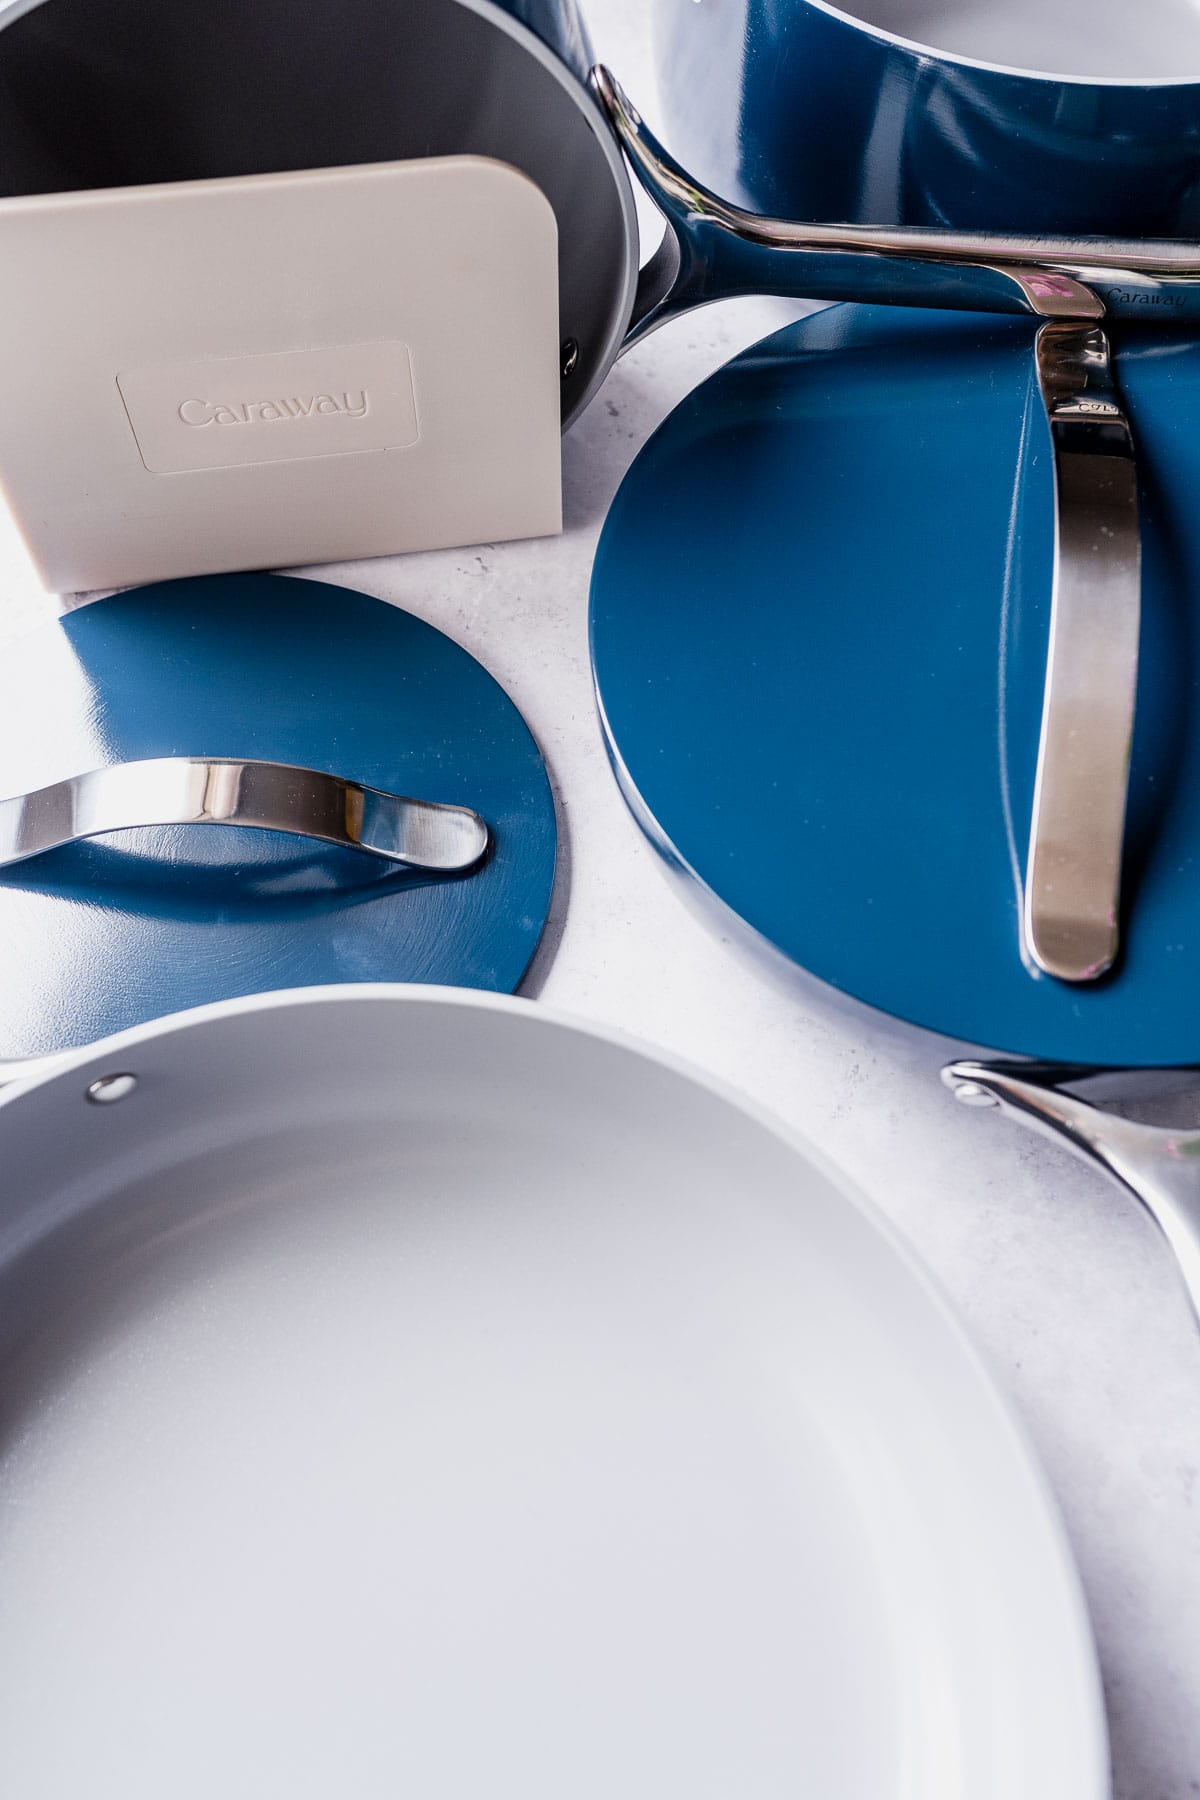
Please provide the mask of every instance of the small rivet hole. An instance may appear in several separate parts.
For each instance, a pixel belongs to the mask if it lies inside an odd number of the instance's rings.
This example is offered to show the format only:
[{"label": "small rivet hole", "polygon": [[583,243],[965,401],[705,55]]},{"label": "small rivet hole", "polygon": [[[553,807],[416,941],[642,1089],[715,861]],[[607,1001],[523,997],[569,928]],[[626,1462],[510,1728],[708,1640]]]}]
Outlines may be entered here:
[{"label": "small rivet hole", "polygon": [[961,1104],[972,1107],[994,1107],[999,1104],[997,1096],[975,1082],[963,1081],[954,1088],[954,1097]]},{"label": "small rivet hole", "polygon": [[91,1083],[86,1090],[86,1099],[91,1103],[99,1105],[111,1104],[126,1098],[137,1085],[137,1078],[133,1073],[122,1072],[99,1078]]}]

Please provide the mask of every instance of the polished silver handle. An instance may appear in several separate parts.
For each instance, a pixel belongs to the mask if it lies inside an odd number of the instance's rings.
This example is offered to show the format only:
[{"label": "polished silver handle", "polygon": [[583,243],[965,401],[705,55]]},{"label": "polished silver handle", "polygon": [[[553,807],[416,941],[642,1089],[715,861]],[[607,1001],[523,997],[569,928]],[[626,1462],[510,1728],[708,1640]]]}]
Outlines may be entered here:
[{"label": "polished silver handle", "polygon": [[1090,1073],[1051,1065],[999,1062],[958,1061],[943,1069],[943,1079],[963,1104],[996,1107],[1000,1112],[1067,1146],[1078,1156],[1104,1171],[1144,1206],[1159,1227],[1173,1251],[1198,1323],[1200,1319],[1200,1132],[1152,1126],[1114,1116],[1087,1101],[1062,1091],[1062,1084]]},{"label": "polished silver handle", "polygon": [[481,861],[490,843],[488,824],[468,808],[403,797],[311,769],[271,762],[173,756],[115,764],[0,802],[0,870],[78,840],[140,828],[197,824],[222,824],[295,834],[358,850],[412,870],[449,874],[466,873]]},{"label": "polished silver handle", "polygon": [[1039,967],[1061,980],[1091,981],[1111,966],[1118,948],[1120,883],[1138,661],[1140,618],[1140,545],[1136,470],[1132,434],[1114,383],[1107,334],[1097,325],[1055,321],[1040,327],[1034,356],[1050,429],[1055,490],[1055,541],[1048,657],[1023,909],[1026,950]]},{"label": "polished silver handle", "polygon": [[597,66],[589,81],[637,176],[665,218],[667,229],[662,246],[643,272],[627,344],[632,343],[675,314],[711,301],[749,293],[1031,315],[1059,319],[1127,318],[1171,323],[1200,317],[1200,243],[1178,240],[1133,240],[962,232],[933,227],[899,227],[776,220],[746,212],[706,190],[663,150],[609,71]]}]

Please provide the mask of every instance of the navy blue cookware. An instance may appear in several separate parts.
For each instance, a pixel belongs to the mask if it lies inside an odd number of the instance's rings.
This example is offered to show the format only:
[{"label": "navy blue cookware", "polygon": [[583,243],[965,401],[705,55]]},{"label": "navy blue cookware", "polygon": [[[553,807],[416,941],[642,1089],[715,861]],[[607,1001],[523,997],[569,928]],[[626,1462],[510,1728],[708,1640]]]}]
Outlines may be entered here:
[{"label": "navy blue cookware", "polygon": [[1167,0],[1003,0],[862,0],[840,7],[823,0],[657,0],[660,88],[668,143],[701,180],[758,211],[801,218],[1045,232],[1195,235],[1200,223],[1200,14]]},{"label": "navy blue cookware", "polygon": [[[577,0],[330,0],[300,9],[263,0],[0,0],[0,197],[462,153],[494,156],[527,172],[550,198],[559,224],[563,418],[576,417],[629,337],[682,306],[746,290],[826,297],[914,298],[908,289],[877,295],[881,270],[860,252],[818,269],[815,256],[713,258],[712,216],[684,218],[667,172],[643,157],[637,173],[672,216],[667,255],[639,278],[636,217],[620,143],[631,136],[613,92],[589,81],[592,53]],[[972,82],[1005,87],[954,59],[910,50],[803,0],[678,0],[679,21],[666,6],[662,83],[673,143],[720,192],[790,218],[991,228],[1024,234],[1019,255],[1037,258],[1031,232],[1186,233],[1200,220],[1195,203],[1197,83],[1023,82],[1010,107],[989,100],[988,118],[1004,126],[995,143],[972,151],[967,123],[938,96]],[[946,244],[923,246],[925,303],[1036,311],[1004,281],[980,282],[979,267],[1005,260],[1003,245],[960,246],[954,260],[977,265],[970,284],[929,275],[930,252],[944,258]],[[959,156],[971,166],[965,186],[946,177],[935,203],[919,197],[939,187],[909,143],[928,136],[948,169]],[[837,173],[846,157],[923,171],[897,185]],[[980,197],[981,167],[996,186],[995,204]],[[1108,246],[1108,265],[1126,260]]]},{"label": "navy blue cookware", "polygon": [[[526,171],[548,194],[559,222],[562,409],[569,422],[593,393],[623,344],[688,305],[751,291],[950,308],[964,319],[927,340],[932,382],[911,397],[911,412],[936,399],[943,373],[972,378],[985,411],[1007,382],[1043,403],[1025,407],[1030,439],[1012,441],[1011,409],[962,446],[961,468],[990,456],[997,494],[1044,523],[1080,450],[1107,456],[1130,436],[1110,367],[1109,325],[1133,318],[1184,321],[1200,316],[1200,255],[1178,236],[1197,229],[1197,91],[1181,39],[1182,80],[1151,71],[1037,73],[902,37],[879,12],[866,24],[816,0],[664,0],[663,83],[673,141],[716,188],[783,223],[739,213],[666,158],[611,79],[596,74],[575,0],[353,0],[297,9],[262,0],[0,0],[0,194],[15,195],[464,152],[496,156]],[[794,585],[761,550],[762,496],[779,488],[779,469],[808,466],[807,421],[777,464],[772,429],[809,404],[808,364],[802,382],[785,381],[778,420],[748,411],[746,446],[728,470],[733,510],[749,505],[732,564],[712,547],[737,619],[746,616],[745,570],[760,625]],[[979,1031],[983,1041],[1026,1053],[1095,1062],[1175,1060],[1182,1039],[1072,1032],[1067,1013],[1105,1017],[1143,955],[1134,937],[1110,981],[1034,1018]],[[636,220],[623,151],[669,218],[663,248],[639,274]],[[881,379],[863,387],[863,433],[892,428],[877,399],[894,391],[896,350],[867,336],[855,345]],[[601,601],[639,490],[662,445],[650,449],[614,516],[598,569]],[[950,612],[919,582],[902,610],[910,628],[944,633]],[[856,554],[890,506],[888,489],[859,493],[848,542]],[[1046,448],[1048,420],[1058,486],[1024,498],[1034,437]],[[967,635],[976,664],[994,680],[997,628],[985,610]],[[718,480],[707,519],[685,483],[677,492],[693,526],[725,521]],[[691,596],[676,576],[663,589],[674,632],[691,616]],[[1147,394],[1172,345],[1152,331],[1144,349]],[[945,1013],[969,1037],[992,1017],[985,1005]],[[997,1098],[999,1076],[957,1077],[970,1098]],[[834,807],[890,771],[859,766]],[[1032,315],[1030,324],[980,326],[974,312]],[[1152,440],[1141,505],[1155,517]],[[704,420],[685,412],[669,431],[705,435]],[[1036,1113],[1039,1103],[1010,1086],[1000,1101]],[[1098,235],[1136,231],[1169,240],[1131,243]],[[908,457],[907,412],[896,416],[901,464]],[[1200,1294],[1200,1225],[1192,1222],[1196,1287]],[[1153,581],[1164,550],[1150,538],[1147,563]],[[962,343],[983,345],[982,358],[961,366]],[[903,791],[920,794],[919,772],[905,771]],[[648,554],[630,591],[661,563]],[[1143,816],[1134,792],[1132,856]],[[880,893],[892,877],[881,854]],[[1087,9],[1094,27],[1112,9]],[[1041,605],[1053,584],[1043,565]]]},{"label": "navy blue cookware", "polygon": [[1029,957],[1022,933],[1022,907],[1051,614],[1054,511],[1049,440],[1023,321],[844,306],[802,321],[747,351],[681,403],[637,457],[610,510],[597,552],[591,596],[592,654],[600,711],[614,769],[632,811],[696,909],[790,980],[817,978],[826,993],[924,1029],[962,1099],[1018,1113],[1108,1169],[1150,1206],[1173,1241],[1200,1311],[1200,1134],[1115,1119],[1061,1088],[1133,1071],[1143,1092],[1178,1086],[1179,1071],[1200,1061],[1200,673],[1200,540],[1193,499],[1200,482],[1200,344],[1192,333],[1127,328],[1121,339],[1124,399],[1143,446],[1138,489],[1143,539],[1141,642],[1123,864],[1121,951],[1100,980],[1058,981]]},{"label": "navy blue cookware", "polygon": [[[10,646],[0,672],[0,1081],[24,1060],[69,1049],[181,1009],[287,987],[406,980],[500,992],[515,989],[535,952],[549,909],[556,857],[555,807],[542,757],[516,706],[473,656],[424,621],[368,595],[322,582],[249,573],[173,581],[95,601]],[[436,808],[432,819],[481,819],[487,836],[439,869],[419,828],[406,843],[378,829],[397,795]],[[53,852],[16,859],[38,833]]]}]

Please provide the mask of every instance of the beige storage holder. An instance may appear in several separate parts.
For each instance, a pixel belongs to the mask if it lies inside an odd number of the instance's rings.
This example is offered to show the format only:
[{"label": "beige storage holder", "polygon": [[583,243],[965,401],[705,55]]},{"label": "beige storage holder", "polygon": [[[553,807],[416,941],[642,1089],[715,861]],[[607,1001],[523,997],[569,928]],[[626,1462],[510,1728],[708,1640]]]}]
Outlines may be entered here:
[{"label": "beige storage holder", "polygon": [[293,565],[553,533],[561,528],[557,233],[552,207],[528,177],[489,158],[459,157],[2,200],[0,210],[0,482],[45,586],[59,592],[225,570]]}]

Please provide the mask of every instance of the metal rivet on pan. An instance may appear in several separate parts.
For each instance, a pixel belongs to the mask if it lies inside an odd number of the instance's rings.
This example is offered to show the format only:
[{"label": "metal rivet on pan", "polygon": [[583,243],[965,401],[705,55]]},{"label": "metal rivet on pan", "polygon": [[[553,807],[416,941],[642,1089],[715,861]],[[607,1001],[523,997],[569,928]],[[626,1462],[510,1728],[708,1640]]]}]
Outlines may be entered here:
[{"label": "metal rivet on pan", "polygon": [[964,1105],[976,1107],[992,1107],[998,1104],[997,1096],[978,1084],[968,1081],[962,1081],[953,1089],[955,1099]]},{"label": "metal rivet on pan", "polygon": [[560,371],[562,380],[566,380],[574,373],[579,357],[579,347],[577,341],[572,338],[565,339],[560,348]]},{"label": "metal rivet on pan", "polygon": [[131,1073],[117,1073],[94,1080],[86,1090],[86,1099],[93,1104],[102,1105],[114,1103],[127,1097],[137,1085],[137,1077]]}]

